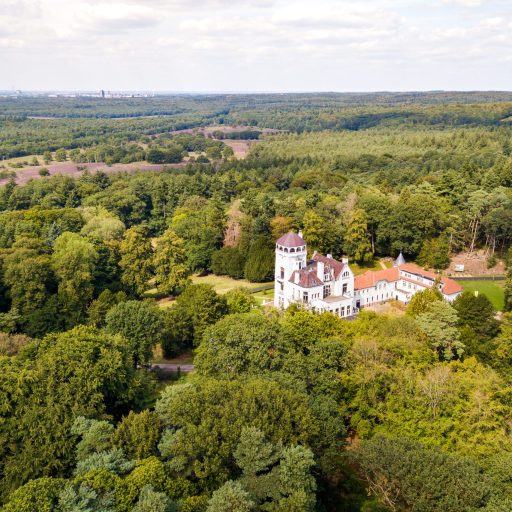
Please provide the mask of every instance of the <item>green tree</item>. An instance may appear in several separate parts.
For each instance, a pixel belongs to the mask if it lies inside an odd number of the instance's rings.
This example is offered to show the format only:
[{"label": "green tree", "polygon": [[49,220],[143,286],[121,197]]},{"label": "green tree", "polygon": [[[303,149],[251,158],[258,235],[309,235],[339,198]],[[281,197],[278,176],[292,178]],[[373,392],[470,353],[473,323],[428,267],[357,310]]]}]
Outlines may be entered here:
[{"label": "green tree", "polygon": [[248,253],[244,269],[244,275],[246,279],[252,282],[264,282],[269,281],[272,279],[274,271],[274,262],[275,256],[272,248],[267,239],[262,237],[257,239],[252,243]]},{"label": "green tree", "polygon": [[123,238],[125,231],[125,225],[120,219],[105,211],[100,211],[95,215],[90,216],[81,231],[81,234],[95,241],[120,240]]},{"label": "green tree", "polygon": [[147,288],[148,282],[152,276],[152,265],[153,253],[150,240],[144,236],[140,229],[136,228],[130,228],[125,234],[120,246],[120,252],[121,258],[119,265],[123,271],[121,279],[122,283],[133,293],[139,296],[142,295]]},{"label": "green tree", "polygon": [[444,269],[448,267],[450,263],[449,247],[448,241],[444,238],[437,238],[439,239],[427,240],[424,241],[417,260],[421,266],[439,269]]},{"label": "green tree", "polygon": [[205,284],[189,285],[185,290],[178,298],[175,305],[167,313],[168,317],[167,322],[170,337],[168,341],[169,344],[164,346],[164,349],[167,354],[171,354],[174,350],[188,348],[201,342],[205,329],[210,325],[215,323],[228,312],[225,297],[216,293],[212,286]]},{"label": "green tree", "polygon": [[3,408],[3,420],[0,425],[0,465],[3,477],[0,487],[0,492],[4,496],[29,480],[45,475],[63,476],[68,474],[73,461],[76,438],[70,431],[77,416],[97,418],[124,408],[141,393],[149,391],[135,373],[132,367],[131,355],[121,338],[108,335],[86,327],[81,326],[65,333],[48,335],[40,342],[25,349],[25,357],[8,358],[8,366],[4,360],[2,371],[2,387],[10,401],[9,409]]},{"label": "green tree", "polygon": [[150,484],[142,489],[138,500],[131,512],[174,512],[178,510],[175,505],[165,493],[161,492],[156,492]]},{"label": "green tree", "polygon": [[65,480],[46,477],[31,480],[10,495],[8,501],[2,509],[6,512],[54,512],[57,507],[59,495],[65,484]]},{"label": "green tree", "polygon": [[154,255],[153,264],[155,272],[155,279],[156,285],[159,291],[167,294],[175,294],[184,288],[188,282],[188,278],[191,272],[187,265],[187,258],[185,253],[183,240],[176,235],[172,229],[168,229],[158,240]]},{"label": "green tree", "polygon": [[114,445],[123,449],[129,458],[141,460],[156,454],[156,449],[160,436],[161,424],[158,415],[151,411],[147,410],[137,413],[131,412],[117,425],[114,436]]},{"label": "green tree", "polygon": [[359,263],[366,263],[371,261],[373,257],[373,254],[371,246],[370,237],[367,226],[367,219],[365,211],[360,209],[358,209],[353,212],[347,227],[344,238],[344,249],[349,256]]},{"label": "green tree", "polygon": [[238,444],[243,427],[253,426],[264,432],[269,441],[275,444],[280,441],[286,446],[293,444],[307,444],[319,429],[318,424],[308,406],[308,399],[305,394],[282,387],[274,381],[259,379],[245,379],[240,381],[212,380],[203,379],[194,385],[169,386],[163,393],[155,408],[165,426],[180,426],[165,431],[158,449],[167,462],[168,468],[177,475],[194,475],[203,490],[213,490],[230,478],[236,477],[237,472],[232,463],[232,455]]},{"label": "green tree", "polygon": [[512,312],[512,268],[510,268],[507,273],[507,277],[505,281],[504,288],[504,312]]},{"label": "green tree", "polygon": [[88,320],[88,324],[100,328],[105,327],[105,319],[108,312],[112,307],[127,300],[126,294],[123,292],[114,293],[107,289],[101,292],[97,299],[92,301],[87,311]]},{"label": "green tree", "polygon": [[450,360],[454,358],[460,358],[464,352],[464,345],[460,340],[460,333],[457,327],[458,323],[457,311],[445,301],[434,301],[426,312],[415,317],[419,327],[424,333],[428,342],[437,352],[440,358],[446,360]]},{"label": "green tree", "polygon": [[452,304],[457,313],[460,326],[465,326],[471,328],[481,340],[488,340],[498,335],[499,323],[495,318],[496,312],[492,304],[485,294],[480,294],[476,295],[468,291],[463,291]]},{"label": "green tree", "polygon": [[206,330],[203,340],[199,347],[195,361],[195,365],[200,373],[209,376],[237,376],[248,373],[257,375],[267,370],[279,369],[282,365],[287,346],[279,338],[279,325],[276,320],[265,318],[261,313],[247,313],[245,314],[228,315]]},{"label": "green tree", "polygon": [[248,289],[244,288],[235,288],[230,290],[224,295],[225,297],[229,313],[233,314],[238,313],[247,313],[257,306],[257,302],[253,295]]},{"label": "green tree", "polygon": [[45,254],[39,254],[36,250],[24,248],[17,248],[4,259],[4,282],[8,287],[13,307],[17,308],[21,314],[25,315],[42,307],[46,300],[50,289],[54,281],[51,265],[50,257]]},{"label": "green tree", "polygon": [[406,310],[406,314],[416,318],[420,314],[428,312],[430,308],[434,302],[443,300],[443,297],[441,293],[436,286],[417,292],[412,296],[411,300],[407,306]]},{"label": "green tree", "polygon": [[447,454],[437,449],[428,449],[417,443],[402,439],[377,436],[371,440],[365,441],[355,453],[355,458],[366,480],[369,491],[376,495],[387,508],[400,511],[413,510],[420,512],[459,512],[463,510],[484,509],[490,497],[491,489],[489,480],[484,476],[481,468],[471,460]]},{"label": "green tree", "polygon": [[224,512],[229,510],[231,512],[250,512],[254,510],[254,502],[251,500],[249,495],[238,482],[228,481],[220,488],[214,492],[208,503],[207,512]]},{"label": "green tree", "polygon": [[212,272],[218,275],[227,275],[236,279],[242,278],[244,275],[244,269],[245,259],[238,248],[230,247],[224,247],[212,253],[211,268]]},{"label": "green tree", "polygon": [[165,331],[165,325],[164,314],[156,304],[148,301],[128,301],[117,304],[107,313],[105,321],[106,327],[106,331],[112,334],[121,334],[128,342],[133,355],[133,362],[135,367],[148,364],[152,355],[152,350],[155,345],[162,342]]},{"label": "green tree", "polygon": [[55,153],[55,160],[58,162],[63,162],[67,160],[67,153],[65,149],[58,149]]},{"label": "green tree", "polygon": [[93,245],[76,233],[65,232],[56,239],[54,245],[54,251],[51,258],[52,267],[59,281],[58,290],[59,300],[65,313],[67,325],[72,326],[84,320],[86,309],[93,296],[93,274],[98,255]]}]

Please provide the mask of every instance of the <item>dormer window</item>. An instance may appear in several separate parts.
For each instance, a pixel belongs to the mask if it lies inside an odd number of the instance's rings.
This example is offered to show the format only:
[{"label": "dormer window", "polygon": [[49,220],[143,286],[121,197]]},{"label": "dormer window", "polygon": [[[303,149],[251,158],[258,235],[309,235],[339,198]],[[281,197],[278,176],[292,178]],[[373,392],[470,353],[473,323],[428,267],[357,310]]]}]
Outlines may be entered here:
[{"label": "dormer window", "polygon": [[349,275],[350,275],[348,271],[344,271],[346,272],[343,272],[342,277],[347,278],[345,277],[349,277]]}]

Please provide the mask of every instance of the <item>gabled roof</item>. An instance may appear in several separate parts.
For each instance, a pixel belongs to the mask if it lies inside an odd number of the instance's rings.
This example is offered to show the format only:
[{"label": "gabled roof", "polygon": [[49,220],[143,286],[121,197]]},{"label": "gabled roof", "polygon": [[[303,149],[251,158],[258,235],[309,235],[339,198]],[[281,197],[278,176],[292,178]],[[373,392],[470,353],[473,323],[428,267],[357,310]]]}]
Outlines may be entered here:
[{"label": "gabled roof", "polygon": [[330,267],[334,273],[334,278],[337,279],[343,270],[344,264],[332,258],[315,253],[313,256],[313,262],[323,262],[326,267]]},{"label": "gabled roof", "polygon": [[384,281],[391,282],[398,281],[399,277],[399,270],[396,266],[392,268],[375,271],[368,271],[361,275],[355,276],[354,286],[355,290],[370,288],[376,285],[380,281]]},{"label": "gabled roof", "polygon": [[318,278],[317,273],[316,265],[311,265],[298,271],[294,271],[291,276],[289,282],[295,283],[297,273],[299,277],[298,286],[304,288],[310,288],[319,286],[323,286],[323,281]]},{"label": "gabled roof", "polygon": [[[410,263],[406,263],[400,267],[400,271],[401,270],[408,272],[412,274],[419,275],[435,281],[438,276],[435,272],[428,271],[417,265]],[[451,295],[457,293],[462,292],[463,289],[461,285],[454,280],[447,277],[442,277],[441,282],[443,285],[442,292],[447,295]]]},{"label": "gabled roof", "polygon": [[[380,281],[394,282],[400,280],[400,270],[435,281],[437,274],[426,270],[419,266],[411,263],[407,263],[398,267],[377,271],[368,271],[361,275],[355,277],[355,290],[364,289],[374,287]],[[451,295],[462,291],[462,287],[455,281],[447,277],[441,277],[441,283],[443,284],[442,293],[446,295]],[[425,283],[420,283],[416,280],[406,279],[407,280],[425,286]]]},{"label": "gabled roof", "polygon": [[303,238],[296,233],[292,232],[288,232],[277,240],[276,244],[289,248],[294,247],[298,247],[306,245],[306,243]]}]

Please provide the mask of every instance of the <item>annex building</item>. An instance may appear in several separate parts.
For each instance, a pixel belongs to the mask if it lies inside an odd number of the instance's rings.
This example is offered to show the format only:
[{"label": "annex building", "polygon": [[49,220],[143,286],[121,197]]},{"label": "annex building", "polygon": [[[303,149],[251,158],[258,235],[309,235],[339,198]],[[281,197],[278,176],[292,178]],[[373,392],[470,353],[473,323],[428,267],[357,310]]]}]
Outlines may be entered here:
[{"label": "annex building", "polygon": [[455,281],[444,276],[437,282],[437,274],[425,270],[417,265],[405,262],[401,253],[393,267],[377,271],[368,271],[361,275],[355,276],[350,268],[348,259],[336,260],[329,253],[325,256],[315,253],[308,261],[307,254],[307,245],[300,233],[289,232],[277,240],[275,251],[275,285],[274,306],[286,309],[291,303],[301,303],[313,310],[321,312],[327,311],[341,317],[353,316],[358,310],[367,306],[392,300],[408,303],[414,293],[437,285],[445,299],[451,302],[462,292],[462,287]]}]

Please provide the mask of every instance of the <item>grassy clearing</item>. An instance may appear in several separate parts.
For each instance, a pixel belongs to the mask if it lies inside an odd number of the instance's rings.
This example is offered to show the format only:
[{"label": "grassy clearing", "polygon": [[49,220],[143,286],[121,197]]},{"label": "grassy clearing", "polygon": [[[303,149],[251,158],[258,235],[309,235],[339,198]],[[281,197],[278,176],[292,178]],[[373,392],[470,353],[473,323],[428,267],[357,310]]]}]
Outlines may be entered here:
[{"label": "grassy clearing", "polygon": [[263,286],[273,284],[273,282],[267,283],[251,283],[244,279],[236,280],[226,276],[219,276],[212,274],[205,276],[193,276],[192,279],[193,284],[208,284],[213,286],[217,293],[222,294],[234,289],[243,287],[249,289],[249,290],[262,287]]},{"label": "grassy clearing", "polygon": [[258,304],[259,305],[260,305],[265,301],[273,300],[274,298],[274,290],[272,287],[272,289],[260,291],[255,293],[252,295],[256,300]]},{"label": "grassy clearing", "polygon": [[503,291],[504,281],[490,281],[479,280],[475,281],[458,281],[464,289],[472,292],[476,291],[487,296],[497,311],[502,311],[504,306],[504,289]]},{"label": "grassy clearing", "polygon": [[355,275],[359,275],[369,271],[367,270],[374,271],[383,270],[379,259],[374,259],[371,263],[364,265],[360,265],[354,262],[349,262],[350,267]]}]

